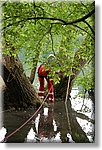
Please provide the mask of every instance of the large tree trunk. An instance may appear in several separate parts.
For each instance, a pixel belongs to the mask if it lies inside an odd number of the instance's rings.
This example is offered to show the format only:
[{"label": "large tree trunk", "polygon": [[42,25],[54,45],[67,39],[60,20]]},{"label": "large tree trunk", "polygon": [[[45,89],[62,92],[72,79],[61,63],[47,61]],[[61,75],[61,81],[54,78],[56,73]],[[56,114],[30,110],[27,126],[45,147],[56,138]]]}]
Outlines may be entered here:
[{"label": "large tree trunk", "polygon": [[[61,77],[60,84],[59,82],[56,86],[55,84],[55,97],[58,98],[62,98],[63,99],[64,97],[64,100],[66,96],[67,86],[68,81],[69,77],[66,76],[62,77],[61,75]],[[71,91],[72,85],[71,87],[73,79],[73,78],[70,79],[69,88],[69,92],[68,99],[70,96]]]},{"label": "large tree trunk", "polygon": [[11,57],[7,56],[4,56],[3,59],[3,77],[2,77],[5,83],[6,87],[4,94],[4,104],[5,108],[9,103],[9,105],[17,108],[18,107],[27,107],[31,105],[35,105],[35,104],[40,101],[39,100],[37,96],[37,94],[30,82],[25,73],[22,65],[18,58]]},{"label": "large tree trunk", "polygon": [[[69,87],[68,95],[68,99],[69,99],[71,90],[72,90],[72,87],[75,79],[79,74],[81,70],[86,63],[87,62],[85,58],[82,58],[83,55],[81,54],[86,53],[86,49],[87,51],[86,47],[84,50],[80,48],[76,51],[76,52],[74,56],[74,62],[73,60],[74,66],[72,67],[72,71],[73,75],[70,76]],[[69,79],[69,75],[68,77],[63,75],[59,78],[61,78],[60,83],[55,86],[55,97],[64,97],[64,98],[66,97],[67,85]],[[83,44],[84,46],[84,43]]]}]

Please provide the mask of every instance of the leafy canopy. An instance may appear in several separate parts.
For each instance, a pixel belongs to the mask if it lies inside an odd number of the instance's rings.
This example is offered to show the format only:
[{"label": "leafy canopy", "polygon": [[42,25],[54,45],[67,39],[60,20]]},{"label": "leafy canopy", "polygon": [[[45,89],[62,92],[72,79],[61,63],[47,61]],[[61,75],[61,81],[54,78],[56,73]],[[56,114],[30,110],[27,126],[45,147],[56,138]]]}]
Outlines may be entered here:
[{"label": "leafy canopy", "polygon": [[[78,61],[76,61],[74,57],[78,50],[78,58],[86,59],[86,62],[90,61],[94,54],[94,2],[92,1],[54,1],[45,1],[41,0],[43,1],[23,2],[24,3],[18,2],[5,2],[1,5],[3,9],[2,18],[3,48],[3,54],[4,54],[16,57],[18,54],[23,57],[22,59],[22,63],[26,64],[31,70],[35,64],[35,67],[38,62],[46,61],[48,54],[53,53],[56,57],[56,59],[52,74],[54,77],[56,70],[61,70],[66,76],[73,75],[72,68],[76,68],[79,71],[81,66],[77,65]],[[59,80],[58,76],[56,76],[55,81]],[[12,51],[12,47],[14,47],[15,51]],[[60,65],[58,65],[60,61]],[[53,67],[53,61],[52,64]],[[88,71],[87,74],[88,76]]]}]

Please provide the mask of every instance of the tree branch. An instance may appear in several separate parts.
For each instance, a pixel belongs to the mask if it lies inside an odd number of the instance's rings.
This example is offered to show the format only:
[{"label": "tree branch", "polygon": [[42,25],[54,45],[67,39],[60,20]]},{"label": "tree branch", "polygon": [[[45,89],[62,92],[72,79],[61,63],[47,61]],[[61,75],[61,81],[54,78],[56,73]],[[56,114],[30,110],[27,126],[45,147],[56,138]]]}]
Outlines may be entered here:
[{"label": "tree branch", "polygon": [[52,28],[52,23],[50,29],[50,33],[52,44],[52,50],[55,57],[55,52],[53,46],[53,39],[51,30]]},{"label": "tree branch", "polygon": [[73,110],[73,113],[72,113],[75,117],[79,117],[79,118],[87,120],[89,122],[93,123],[94,125],[95,121],[84,114],[80,113],[77,112]]},{"label": "tree branch", "polygon": [[94,31],[88,22],[84,20],[84,24],[85,22],[90,29],[95,36],[95,32]]},{"label": "tree branch", "polygon": [[88,34],[94,39],[94,37],[89,33],[87,32],[89,31],[87,31],[79,26],[78,26],[74,24],[73,26],[74,26],[87,33]]},{"label": "tree branch", "polygon": [[87,10],[87,6],[81,1],[80,2]]},{"label": "tree branch", "polygon": [[94,59],[95,55],[95,53],[92,57],[87,63],[88,64]]},{"label": "tree branch", "polygon": [[86,15],[80,18],[75,20],[76,21],[66,22],[66,21],[59,18],[55,18],[51,17],[47,18],[49,17],[29,17],[25,19],[15,22],[12,24],[12,23],[7,25],[7,26],[2,28],[2,30],[6,29],[6,28],[16,24],[18,24],[22,22],[24,22],[28,20],[51,20],[56,22],[54,23],[59,23],[63,25],[72,25],[79,22],[83,21],[89,17],[93,14],[95,13],[95,9],[94,9]]},{"label": "tree branch", "polygon": [[95,9],[94,9],[86,15],[81,18],[78,19],[74,21],[67,23],[68,24],[73,24],[83,21],[88,18],[93,14],[95,13]]}]

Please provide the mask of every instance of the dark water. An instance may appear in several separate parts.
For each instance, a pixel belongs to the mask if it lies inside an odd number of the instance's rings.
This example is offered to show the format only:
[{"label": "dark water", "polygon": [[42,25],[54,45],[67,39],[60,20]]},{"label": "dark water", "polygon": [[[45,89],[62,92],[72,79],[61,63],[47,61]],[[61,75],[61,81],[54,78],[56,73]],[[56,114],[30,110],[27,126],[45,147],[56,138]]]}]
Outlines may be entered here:
[{"label": "dark water", "polygon": [[[47,142],[53,143],[56,142],[62,143],[77,142],[73,140],[71,135],[69,134],[70,132],[68,126],[67,116],[66,113],[64,101],[58,100],[56,100],[54,106],[54,110],[51,109],[51,106],[48,112],[48,116],[46,115],[45,117],[44,112],[44,108],[40,108],[42,109],[34,116],[32,120],[28,123],[21,129],[6,140],[7,143],[15,143],[34,142],[32,143]],[[6,137],[16,129],[22,125],[25,121],[31,117],[31,115],[36,111],[32,108],[25,111],[13,111],[9,112],[9,111],[4,113],[3,118],[4,125],[2,125],[6,128],[7,132]],[[91,140],[89,141],[92,142],[92,138],[94,133],[93,128],[94,125],[86,120],[85,119],[81,119],[77,117],[77,120],[80,124],[82,128],[86,133],[87,137]],[[73,106],[74,109],[74,103],[72,106]],[[86,113],[90,113],[90,110],[89,112]],[[80,109],[80,107],[77,108]],[[76,103],[75,104],[76,106]]]}]

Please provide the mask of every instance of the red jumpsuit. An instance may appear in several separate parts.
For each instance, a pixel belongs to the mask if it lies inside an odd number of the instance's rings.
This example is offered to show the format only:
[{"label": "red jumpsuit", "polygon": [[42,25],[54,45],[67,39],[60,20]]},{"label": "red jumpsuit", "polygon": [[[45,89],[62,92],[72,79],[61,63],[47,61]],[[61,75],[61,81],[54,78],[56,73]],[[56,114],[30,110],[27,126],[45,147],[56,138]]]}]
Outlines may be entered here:
[{"label": "red jumpsuit", "polygon": [[38,71],[38,79],[40,83],[39,91],[38,92],[39,98],[40,98],[44,99],[44,77],[46,79],[48,88],[49,96],[48,94],[48,99],[50,102],[54,102],[54,93],[53,80],[51,79],[47,76],[50,71],[50,69],[46,70],[46,66],[42,64],[42,65],[39,66]]}]

